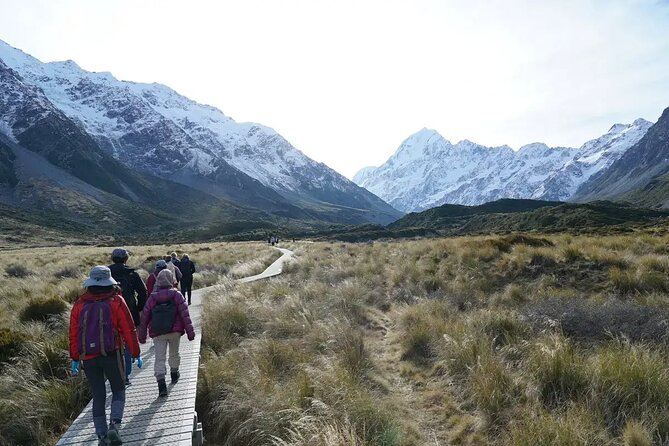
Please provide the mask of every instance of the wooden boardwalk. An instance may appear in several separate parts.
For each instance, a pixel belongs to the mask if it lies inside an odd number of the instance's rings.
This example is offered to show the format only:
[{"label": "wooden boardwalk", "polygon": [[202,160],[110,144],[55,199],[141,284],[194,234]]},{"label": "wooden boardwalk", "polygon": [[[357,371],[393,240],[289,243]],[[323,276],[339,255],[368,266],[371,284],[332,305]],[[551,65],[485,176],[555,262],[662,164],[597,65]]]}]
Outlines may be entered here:
[{"label": "wooden boardwalk", "polygon": [[[141,345],[143,364],[143,369],[138,369],[134,363],[131,378],[132,385],[126,388],[126,402],[123,422],[119,431],[126,446],[198,446],[202,444],[202,430],[195,411],[195,405],[201,338],[201,317],[202,297],[208,288],[193,291],[192,304],[189,308],[196,334],[194,341],[189,342],[184,335],[181,340],[180,347],[181,364],[180,369],[181,376],[177,384],[169,384],[169,374],[167,378],[169,395],[165,398],[159,398],[156,380],[153,374],[154,349],[152,340],[148,338],[146,344]],[[92,418],[92,404],[89,403],[58,442],[56,446],[77,445],[97,446],[98,442],[94,430]],[[238,280],[244,282],[267,278],[280,274],[283,263],[291,258],[292,252],[281,249],[284,255],[259,275]],[[110,414],[111,392],[108,386],[106,415]]]}]

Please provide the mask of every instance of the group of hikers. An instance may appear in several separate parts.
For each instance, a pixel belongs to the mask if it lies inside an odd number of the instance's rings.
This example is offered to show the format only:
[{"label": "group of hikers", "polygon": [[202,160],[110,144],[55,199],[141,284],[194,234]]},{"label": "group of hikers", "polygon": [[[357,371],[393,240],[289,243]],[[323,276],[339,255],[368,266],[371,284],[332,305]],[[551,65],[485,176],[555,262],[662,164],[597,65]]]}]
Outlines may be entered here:
[{"label": "group of hikers", "polygon": [[268,238],[268,244],[270,244],[272,246],[278,245],[279,241],[279,240],[278,236],[273,235]]},{"label": "group of hikers", "polygon": [[[72,375],[78,374],[80,367],[84,370],[93,398],[93,422],[100,445],[121,445],[122,441],[118,429],[123,417],[126,387],[130,385],[129,378],[133,363],[137,362],[139,369],[143,365],[139,344],[145,344],[148,335],[152,338],[155,350],[154,373],[158,386],[159,397],[167,397],[166,364],[168,348],[171,383],[175,384],[179,379],[179,347],[181,336],[185,334],[190,342],[196,337],[189,312],[195,266],[186,253],[179,260],[175,252],[157,261],[153,272],[148,278],[146,286],[136,270],[127,265],[129,254],[124,248],[113,249],[111,266],[94,266],[83,284],[85,291],[74,304],[71,312],[69,334]],[[107,379],[112,390],[111,413],[108,425],[105,411]],[[181,284],[181,292],[176,288]]]}]

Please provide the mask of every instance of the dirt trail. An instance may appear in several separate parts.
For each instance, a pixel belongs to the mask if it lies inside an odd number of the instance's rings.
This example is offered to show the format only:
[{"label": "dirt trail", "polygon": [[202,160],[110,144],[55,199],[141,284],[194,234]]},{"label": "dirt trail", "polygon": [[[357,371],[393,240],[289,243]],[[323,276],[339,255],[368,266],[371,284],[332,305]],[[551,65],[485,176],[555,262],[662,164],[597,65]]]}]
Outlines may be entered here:
[{"label": "dirt trail", "polygon": [[365,328],[365,344],[380,376],[381,381],[387,383],[388,397],[394,404],[393,408],[401,413],[398,418],[406,421],[410,436],[416,445],[442,446],[454,444],[469,445],[478,444],[475,438],[474,428],[476,420],[459,409],[456,400],[452,395],[447,378],[433,375],[429,366],[421,366],[402,360],[401,334],[398,327],[402,309],[392,309],[386,313],[371,307],[367,315],[369,320]]}]

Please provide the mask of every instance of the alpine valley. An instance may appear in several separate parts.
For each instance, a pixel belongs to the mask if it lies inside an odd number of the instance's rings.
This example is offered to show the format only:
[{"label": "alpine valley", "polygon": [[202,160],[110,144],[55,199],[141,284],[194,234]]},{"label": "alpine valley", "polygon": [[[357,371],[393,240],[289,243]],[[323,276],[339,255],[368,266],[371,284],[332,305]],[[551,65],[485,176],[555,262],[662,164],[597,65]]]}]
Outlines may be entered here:
[{"label": "alpine valley", "polygon": [[[406,212],[417,212],[445,204],[476,205],[507,198],[559,201],[628,200],[639,206],[664,206],[669,197],[669,193],[662,193],[667,182],[663,176],[668,172],[669,142],[666,137],[669,126],[669,114],[666,110],[656,125],[639,118],[630,124],[614,124],[606,134],[583,144],[580,148],[550,147],[542,143],[529,144],[516,151],[507,146],[487,147],[466,140],[453,144],[433,130],[423,129],[407,138],[390,158],[381,167],[365,167],[355,175],[354,181],[385,200],[396,208]],[[640,188],[653,188],[656,192],[653,197],[632,193]]]},{"label": "alpine valley", "polygon": [[122,233],[131,228],[198,228],[216,232],[222,224],[242,230],[273,225],[277,220],[319,223],[389,223],[402,215],[376,196],[324,165],[310,159],[270,128],[254,123],[238,123],[214,107],[199,104],[160,84],[143,84],[117,80],[111,74],[84,71],[74,61],[43,63],[0,40],[0,203],[5,206],[4,218],[47,212],[65,227],[80,229],[102,224],[108,230]]}]

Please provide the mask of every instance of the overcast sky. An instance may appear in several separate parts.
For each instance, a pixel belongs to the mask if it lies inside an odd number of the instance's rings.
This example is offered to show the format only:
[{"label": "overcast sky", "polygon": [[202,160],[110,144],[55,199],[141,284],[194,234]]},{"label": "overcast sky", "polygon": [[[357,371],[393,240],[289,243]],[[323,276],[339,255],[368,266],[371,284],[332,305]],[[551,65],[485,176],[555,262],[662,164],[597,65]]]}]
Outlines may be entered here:
[{"label": "overcast sky", "polygon": [[654,122],[669,104],[669,0],[450,1],[426,0],[397,1],[389,0],[194,0],[188,1],[106,0],[0,0],[0,39],[44,61],[72,59],[89,71],[109,71],[119,79],[162,83],[199,102],[214,105],[237,121],[256,121],[273,128],[304,153],[350,177],[361,167],[382,164],[406,137],[424,127],[434,128],[453,143],[465,138],[486,145],[507,144],[516,149],[529,142],[542,141],[553,146],[577,146],[606,132],[615,122],[630,122],[639,116]]}]

